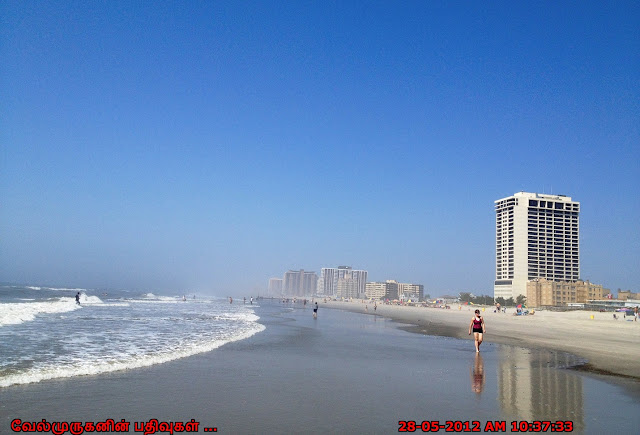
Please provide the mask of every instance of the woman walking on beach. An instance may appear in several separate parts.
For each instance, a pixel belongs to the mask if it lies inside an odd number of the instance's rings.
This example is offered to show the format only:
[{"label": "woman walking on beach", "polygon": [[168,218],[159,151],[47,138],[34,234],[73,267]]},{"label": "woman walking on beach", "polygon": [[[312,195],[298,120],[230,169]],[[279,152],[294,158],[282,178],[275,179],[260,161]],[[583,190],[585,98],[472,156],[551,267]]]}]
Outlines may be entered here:
[{"label": "woman walking on beach", "polygon": [[483,333],[485,333],[485,326],[484,319],[480,315],[480,310],[476,308],[475,312],[475,316],[473,317],[469,326],[469,335],[471,335],[472,331],[474,335],[476,352],[479,352],[479,348],[483,340]]}]

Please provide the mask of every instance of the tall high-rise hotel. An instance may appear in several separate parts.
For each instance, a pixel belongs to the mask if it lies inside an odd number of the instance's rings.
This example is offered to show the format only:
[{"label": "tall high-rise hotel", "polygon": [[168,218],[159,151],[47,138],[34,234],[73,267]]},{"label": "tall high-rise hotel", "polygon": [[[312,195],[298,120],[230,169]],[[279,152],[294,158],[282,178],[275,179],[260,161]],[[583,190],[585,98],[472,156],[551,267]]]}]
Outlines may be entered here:
[{"label": "tall high-rise hotel", "polygon": [[318,293],[327,296],[333,296],[349,298],[365,297],[367,277],[368,272],[363,270],[355,270],[348,266],[340,266],[337,268],[322,268],[320,278],[318,282]]},{"label": "tall high-rise hotel", "polygon": [[579,212],[580,204],[563,195],[551,195],[521,192],[512,196],[495,201],[496,219],[496,279],[494,285],[494,297],[515,298],[521,294],[527,296],[527,281],[539,278],[544,278],[554,281],[577,281],[580,277],[579,240]]}]

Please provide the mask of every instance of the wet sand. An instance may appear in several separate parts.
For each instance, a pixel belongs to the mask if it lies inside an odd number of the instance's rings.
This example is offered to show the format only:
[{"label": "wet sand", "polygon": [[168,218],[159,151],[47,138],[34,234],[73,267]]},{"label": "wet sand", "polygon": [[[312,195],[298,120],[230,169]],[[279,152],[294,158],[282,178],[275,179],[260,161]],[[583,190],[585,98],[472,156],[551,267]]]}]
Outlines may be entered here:
[{"label": "wet sand", "polygon": [[[494,313],[492,307],[487,307],[482,313],[486,326],[485,343],[498,343],[519,346],[544,348],[572,353],[586,359],[588,363],[578,368],[599,373],[640,379],[640,322],[629,321],[622,318],[615,320],[612,313],[605,313],[585,311],[562,312],[536,311],[535,315],[513,316],[514,308],[507,309],[507,313]],[[468,327],[476,307],[452,305],[450,309],[444,309],[388,305],[378,305],[375,314],[413,326],[410,330],[427,334],[445,336],[473,340],[468,334]],[[355,312],[373,314],[373,305],[359,300],[351,302],[329,301],[320,305],[327,308],[337,308]]]},{"label": "wet sand", "polygon": [[399,420],[487,421],[552,420],[567,420],[574,424],[574,433],[633,432],[640,423],[636,410],[640,402],[640,391],[627,389],[563,368],[577,363],[574,356],[560,352],[487,343],[480,354],[476,354],[471,341],[405,332],[398,322],[378,316],[368,316],[320,306],[318,319],[312,319],[312,309],[265,301],[255,309],[266,329],[248,339],[230,343],[213,351],[155,366],[101,375],[55,380],[0,389],[0,433],[11,433],[10,422],[15,418],[32,421],[97,421],[125,419],[133,424],[155,418],[161,421],[200,421],[200,434],[207,427],[217,427],[219,433],[259,433],[280,434],[303,433],[398,433]]}]

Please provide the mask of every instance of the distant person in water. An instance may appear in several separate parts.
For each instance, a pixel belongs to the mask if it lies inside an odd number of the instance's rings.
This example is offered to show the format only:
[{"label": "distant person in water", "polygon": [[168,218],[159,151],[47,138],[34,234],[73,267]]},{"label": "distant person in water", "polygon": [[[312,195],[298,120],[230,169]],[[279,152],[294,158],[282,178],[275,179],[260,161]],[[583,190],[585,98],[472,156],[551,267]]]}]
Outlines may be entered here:
[{"label": "distant person in water", "polygon": [[250,297],[250,304],[253,304],[253,297]]},{"label": "distant person in water", "polygon": [[75,295],[76,304],[80,305],[80,292],[77,292],[76,297]]},{"label": "distant person in water", "polygon": [[317,318],[318,304],[316,301],[314,308],[313,309],[313,318]]},{"label": "distant person in water", "polygon": [[480,315],[480,309],[475,309],[475,315],[472,319],[469,326],[469,336],[473,332],[474,336],[476,352],[478,352],[481,344],[483,340],[483,333],[485,333],[485,326],[484,319]]},{"label": "distant person in water", "polygon": [[232,297],[229,297],[230,304],[234,303],[233,302],[233,301]]}]

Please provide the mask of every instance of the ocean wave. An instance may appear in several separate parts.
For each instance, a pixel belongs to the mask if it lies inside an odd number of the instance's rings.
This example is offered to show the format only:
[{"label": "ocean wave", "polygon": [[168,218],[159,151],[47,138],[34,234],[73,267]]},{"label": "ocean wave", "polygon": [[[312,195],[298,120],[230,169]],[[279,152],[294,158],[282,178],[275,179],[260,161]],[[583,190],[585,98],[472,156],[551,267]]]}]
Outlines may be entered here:
[{"label": "ocean wave", "polygon": [[37,315],[42,314],[69,312],[81,308],[75,303],[75,299],[70,297],[63,297],[56,300],[43,302],[11,303],[4,303],[0,304],[0,327],[13,324],[18,324],[34,320]]},{"label": "ocean wave", "polygon": [[[46,287],[42,287],[43,289],[57,291],[68,291],[85,292],[88,290],[84,288],[66,288]],[[41,288],[36,288],[39,289]]]},{"label": "ocean wave", "polygon": [[85,375],[95,375],[103,373],[140,368],[171,361],[210,351],[228,343],[248,338],[265,329],[265,325],[255,322],[246,325],[246,327],[230,336],[218,338],[210,341],[190,343],[179,349],[167,349],[156,353],[145,355],[128,355],[116,360],[99,360],[78,362],[62,366],[49,366],[37,368],[33,368],[21,373],[10,374],[0,378],[0,387],[7,387],[12,385],[33,383],[51,379],[64,378]]},{"label": "ocean wave", "polygon": [[80,303],[93,305],[104,304],[102,300],[98,297],[97,296],[81,295],[80,299]]},{"label": "ocean wave", "polygon": [[120,300],[125,301],[128,303],[149,304],[176,304],[179,302],[184,302],[181,300],[179,300],[175,298],[161,299],[130,299],[126,298]]},{"label": "ocean wave", "polygon": [[94,304],[87,304],[85,305],[90,305],[98,307],[127,307],[131,305],[127,302],[112,302],[106,303],[102,302],[104,303]]}]

